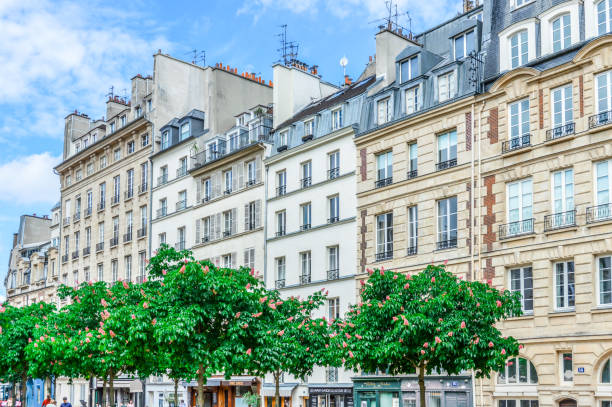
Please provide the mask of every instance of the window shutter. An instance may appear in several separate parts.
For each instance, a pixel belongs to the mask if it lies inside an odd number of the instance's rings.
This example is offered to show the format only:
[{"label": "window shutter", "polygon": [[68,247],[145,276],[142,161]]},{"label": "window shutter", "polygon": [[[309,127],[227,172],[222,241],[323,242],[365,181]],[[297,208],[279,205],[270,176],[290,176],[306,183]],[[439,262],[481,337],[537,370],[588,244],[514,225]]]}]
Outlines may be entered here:
[{"label": "window shutter", "polygon": [[244,231],[248,231],[249,229],[249,204],[245,204],[244,207],[244,221],[245,219],[244,227]]},{"label": "window shutter", "polygon": [[219,172],[215,172],[211,177],[212,181],[212,198],[217,198],[220,194],[220,189],[221,187],[219,177],[220,177],[220,173]]},{"label": "window shutter", "polygon": [[237,254],[236,252],[232,252],[231,255],[231,268],[236,268],[237,266]]},{"label": "window shutter", "polygon": [[238,168],[238,174],[239,180],[238,185],[239,189],[242,189],[244,187],[245,181],[244,183],[245,164],[246,163],[242,162],[237,166]]},{"label": "window shutter", "polygon": [[244,258],[243,265],[246,267],[250,266],[249,265],[249,250],[251,249],[246,249],[244,252]]},{"label": "window shutter", "polygon": [[255,228],[259,228],[261,224],[261,200],[257,200],[255,203]]},{"label": "window shutter", "polygon": [[202,188],[202,179],[197,179],[196,182],[196,204],[198,204],[201,202],[202,196],[201,198]]},{"label": "window shutter", "polygon": [[232,235],[236,234],[237,228],[237,208],[233,208],[231,211],[231,217],[232,215],[231,222],[231,233]]},{"label": "window shutter", "polygon": [[239,179],[238,172],[238,167],[235,163],[232,167],[232,191],[234,191],[238,190],[238,177]]}]

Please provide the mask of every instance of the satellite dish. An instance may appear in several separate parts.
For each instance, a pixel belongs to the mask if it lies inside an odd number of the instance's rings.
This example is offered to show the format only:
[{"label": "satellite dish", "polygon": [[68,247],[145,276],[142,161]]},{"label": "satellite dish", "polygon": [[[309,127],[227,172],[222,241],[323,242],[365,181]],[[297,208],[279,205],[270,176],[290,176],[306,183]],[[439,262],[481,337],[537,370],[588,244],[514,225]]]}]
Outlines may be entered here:
[{"label": "satellite dish", "polygon": [[347,66],[349,61],[348,60],[345,55],[340,59],[339,63],[341,64],[339,65],[343,67],[343,75],[346,75],[346,66]]}]

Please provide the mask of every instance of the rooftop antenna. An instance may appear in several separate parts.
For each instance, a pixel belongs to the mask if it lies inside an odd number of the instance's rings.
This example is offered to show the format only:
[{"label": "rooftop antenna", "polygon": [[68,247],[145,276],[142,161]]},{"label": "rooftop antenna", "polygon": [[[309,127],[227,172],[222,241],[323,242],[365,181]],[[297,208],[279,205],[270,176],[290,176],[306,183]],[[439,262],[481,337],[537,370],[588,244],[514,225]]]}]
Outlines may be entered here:
[{"label": "rooftop antenna", "polygon": [[127,102],[127,89],[125,88],[122,89],[123,97],[124,102]]},{"label": "rooftop antenna", "polygon": [[287,24],[284,24],[280,26],[282,31],[277,35],[280,39],[280,48],[276,49],[279,52],[280,56],[279,62],[281,62],[285,65],[290,65],[292,61],[296,60],[298,55],[299,45],[296,41],[287,41]]},{"label": "rooftop antenna", "polygon": [[346,76],[346,66],[347,66],[349,61],[348,60],[344,55],[340,60],[339,62],[343,69],[343,76]]},{"label": "rooftop antenna", "polygon": [[[377,23],[384,22],[384,24],[377,25],[380,30],[388,29],[402,35],[403,35],[404,31],[408,36],[412,36],[411,23],[411,19],[408,12],[404,13],[399,13],[397,3],[393,0],[385,1],[386,12],[386,16],[369,22],[370,23]],[[399,18],[405,15],[408,16],[409,26],[408,30],[404,27],[399,24]]]},{"label": "rooftop antenna", "polygon": [[109,92],[105,95],[110,99],[113,99],[114,97],[114,86],[112,86],[109,88]]}]

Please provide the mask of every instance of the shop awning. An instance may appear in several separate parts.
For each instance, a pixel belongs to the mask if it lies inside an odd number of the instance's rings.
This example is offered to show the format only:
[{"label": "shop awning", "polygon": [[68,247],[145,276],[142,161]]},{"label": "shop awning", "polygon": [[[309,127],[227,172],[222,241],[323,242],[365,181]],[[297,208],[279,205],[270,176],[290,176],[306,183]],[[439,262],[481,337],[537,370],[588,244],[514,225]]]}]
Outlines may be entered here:
[{"label": "shop awning", "polygon": [[[298,384],[281,384],[279,387],[279,392],[281,397],[291,397],[293,390]],[[262,388],[262,395],[269,397],[274,397],[276,393],[275,386],[273,385],[264,385]]]},{"label": "shop awning", "polygon": [[231,376],[229,380],[222,380],[221,384],[224,386],[251,386],[253,383],[257,378],[254,376]]},{"label": "shop awning", "polygon": [[[222,379],[207,379],[206,383],[203,385],[206,387],[219,387],[221,384]],[[198,385],[197,381],[192,381],[190,382],[181,382],[182,386],[187,387],[197,387]]]}]

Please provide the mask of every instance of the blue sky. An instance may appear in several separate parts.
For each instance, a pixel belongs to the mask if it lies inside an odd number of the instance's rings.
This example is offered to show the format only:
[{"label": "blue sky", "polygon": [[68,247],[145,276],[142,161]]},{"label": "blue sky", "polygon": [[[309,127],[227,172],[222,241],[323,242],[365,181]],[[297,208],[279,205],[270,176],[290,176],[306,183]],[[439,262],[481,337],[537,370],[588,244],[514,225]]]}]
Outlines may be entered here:
[{"label": "blue sky", "polygon": [[[260,73],[267,80],[272,78],[271,66],[278,58],[280,24],[288,24],[288,39],[299,42],[299,59],[309,64],[317,64],[324,79],[337,84],[342,80],[341,56],[348,57],[347,73],[354,78],[361,73],[370,55],[375,53],[374,35],[386,11],[385,0],[224,0],[124,1],[0,0],[0,134],[0,296],[4,291],[3,284],[13,232],[17,231],[20,214],[47,214],[59,197],[59,183],[51,168],[59,162],[62,149],[64,116],[76,109],[94,118],[103,117],[105,96],[111,85],[119,93],[130,88],[129,79],[136,74],[152,74],[152,54],[159,49],[180,59],[191,60],[190,50],[205,50],[207,65],[222,62],[243,71]],[[417,33],[455,15],[461,9],[461,0],[398,0],[398,12],[411,14],[413,31]],[[408,19],[404,16],[400,18],[400,25],[408,26]]]}]

